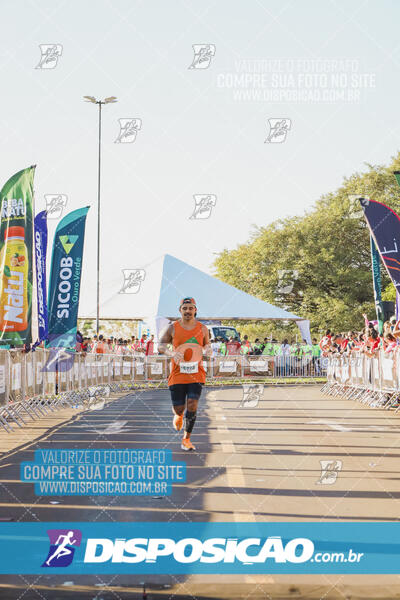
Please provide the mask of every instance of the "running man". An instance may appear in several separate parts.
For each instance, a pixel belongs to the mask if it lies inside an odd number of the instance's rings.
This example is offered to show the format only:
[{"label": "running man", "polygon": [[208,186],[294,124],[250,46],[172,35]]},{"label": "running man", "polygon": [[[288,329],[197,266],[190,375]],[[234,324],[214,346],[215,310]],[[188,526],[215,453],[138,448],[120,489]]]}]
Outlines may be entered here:
[{"label": "running man", "polygon": [[68,534],[64,535],[60,534],[56,542],[57,547],[54,553],[48,559],[45,564],[49,566],[51,561],[56,557],[60,558],[66,555],[71,554],[71,550],[66,546],[75,544],[76,540],[72,539],[74,534],[73,531],[69,531]]},{"label": "running man", "polygon": [[[179,432],[184,425],[184,433],[180,448],[186,451],[196,450],[190,439],[191,434],[196,420],[198,403],[206,376],[202,363],[203,348],[205,348],[207,356],[213,356],[207,327],[196,320],[197,311],[195,299],[190,296],[181,300],[179,309],[181,319],[170,324],[161,335],[158,348],[160,353],[171,357],[171,372],[168,379],[168,384],[170,391],[174,416],[173,421],[173,427]],[[169,350],[166,345],[172,343],[173,349]]]}]

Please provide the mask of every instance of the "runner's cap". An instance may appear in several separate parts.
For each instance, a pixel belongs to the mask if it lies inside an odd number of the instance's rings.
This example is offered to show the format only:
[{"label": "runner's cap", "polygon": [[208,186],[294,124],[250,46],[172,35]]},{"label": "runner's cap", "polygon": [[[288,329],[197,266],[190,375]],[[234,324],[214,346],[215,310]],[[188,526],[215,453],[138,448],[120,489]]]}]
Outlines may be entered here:
[{"label": "runner's cap", "polygon": [[192,304],[196,306],[196,302],[194,298],[192,297],[184,297],[180,302],[180,308],[185,304]]}]

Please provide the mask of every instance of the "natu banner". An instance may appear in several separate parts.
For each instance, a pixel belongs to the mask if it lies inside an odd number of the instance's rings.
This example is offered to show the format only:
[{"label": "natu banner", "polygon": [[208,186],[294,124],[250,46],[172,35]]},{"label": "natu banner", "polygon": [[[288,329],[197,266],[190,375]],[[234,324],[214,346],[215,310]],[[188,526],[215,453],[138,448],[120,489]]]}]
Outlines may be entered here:
[{"label": "natu banner", "polygon": [[31,343],[32,289],[33,270],[32,266],[33,256],[32,252],[33,244],[33,183],[35,167],[32,166],[17,173],[10,178],[3,187],[0,194],[0,344],[16,347]]}]

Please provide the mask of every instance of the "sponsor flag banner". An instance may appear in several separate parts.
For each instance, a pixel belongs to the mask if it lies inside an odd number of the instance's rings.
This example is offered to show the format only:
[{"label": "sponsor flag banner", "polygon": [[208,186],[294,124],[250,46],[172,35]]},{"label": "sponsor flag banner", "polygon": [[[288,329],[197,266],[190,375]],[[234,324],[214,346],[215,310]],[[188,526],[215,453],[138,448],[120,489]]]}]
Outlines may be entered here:
[{"label": "sponsor flag banner", "polygon": [[48,234],[47,227],[47,211],[42,211],[34,218],[34,241],[35,255],[37,299],[38,329],[38,337],[37,342],[39,343],[47,337],[48,329],[47,291],[46,280],[46,259]]},{"label": "sponsor flag banner", "polygon": [[396,288],[396,296],[395,311],[395,315],[396,321],[398,321],[400,317],[400,295]]},{"label": "sponsor flag banner", "polygon": [[[400,294],[396,287],[396,294],[395,313],[396,320],[397,322],[400,318]],[[396,180],[396,181],[400,188],[400,171],[395,171],[394,173]]]},{"label": "sponsor flag banner", "polygon": [[17,574],[69,575],[74,574],[253,574],[399,574],[400,522],[301,522],[220,523],[210,522],[135,522],[66,522],[4,523],[0,525],[0,573]]},{"label": "sponsor flag banner", "polygon": [[371,256],[371,261],[373,278],[374,298],[379,330],[379,334],[382,335],[383,331],[384,315],[381,293],[381,272],[380,259],[379,252],[371,234],[370,238]]},{"label": "sponsor flag banner", "polygon": [[0,338],[0,344],[19,347],[31,343],[32,313],[33,255],[32,251],[33,229],[33,185],[35,165],[18,172],[9,179],[3,187],[0,193]]},{"label": "sponsor flag banner", "polygon": [[54,237],[48,297],[48,310],[49,314],[48,337],[47,347],[75,349],[77,322],[83,253],[85,226],[86,218],[89,207],[85,207],[67,214],[58,225]]},{"label": "sponsor flag banner", "polygon": [[383,263],[397,291],[400,291],[400,218],[394,211],[384,204],[370,199],[361,198],[360,201],[367,223]]}]

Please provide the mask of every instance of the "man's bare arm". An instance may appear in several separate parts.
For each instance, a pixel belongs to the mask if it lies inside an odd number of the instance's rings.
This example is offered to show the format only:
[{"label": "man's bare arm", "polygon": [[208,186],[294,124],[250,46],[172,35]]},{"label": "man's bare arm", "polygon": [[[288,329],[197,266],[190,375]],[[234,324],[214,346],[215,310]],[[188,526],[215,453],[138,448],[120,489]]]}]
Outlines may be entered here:
[{"label": "man's bare arm", "polygon": [[173,358],[174,362],[177,364],[183,359],[183,355],[179,352],[167,348],[167,345],[172,343],[173,339],[172,335],[173,333],[173,325],[171,324],[165,328],[161,334],[159,340],[158,349],[159,353]]},{"label": "man's bare arm", "polygon": [[159,353],[164,354],[166,354],[167,348],[167,344],[173,343],[172,342],[172,336],[173,328],[172,324],[169,324],[161,333],[159,338],[158,349]]},{"label": "man's bare arm", "polygon": [[213,355],[212,347],[211,347],[208,328],[204,325],[202,325],[203,335],[203,345],[205,352],[206,355],[210,357]]}]

